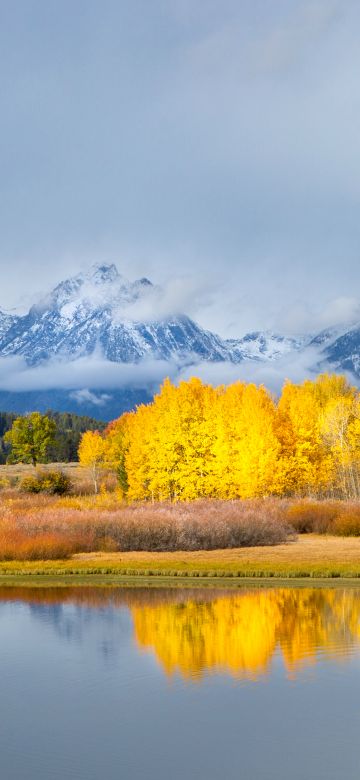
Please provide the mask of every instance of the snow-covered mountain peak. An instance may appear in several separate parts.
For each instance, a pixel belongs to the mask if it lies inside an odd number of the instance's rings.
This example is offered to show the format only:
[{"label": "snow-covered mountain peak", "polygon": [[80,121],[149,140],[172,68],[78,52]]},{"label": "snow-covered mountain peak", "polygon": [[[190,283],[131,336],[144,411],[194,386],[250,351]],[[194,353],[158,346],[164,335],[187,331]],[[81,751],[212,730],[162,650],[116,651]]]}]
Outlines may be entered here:
[{"label": "snow-covered mountain peak", "polygon": [[248,333],[239,339],[224,339],[200,326],[186,315],[170,309],[166,304],[166,292],[144,277],[134,281],[127,280],[113,263],[97,263],[86,270],[63,281],[25,315],[15,316],[0,310],[0,357],[20,356],[30,365],[43,365],[55,358],[67,361],[100,353],[108,361],[127,364],[139,363],[144,360],[159,360],[178,365],[196,365],[203,362],[262,363],[285,360],[288,356],[302,354],[301,361],[307,351],[311,365],[346,370],[360,375],[360,326],[327,329],[319,334],[310,334],[306,336],[286,336],[269,331]]},{"label": "snow-covered mountain peak", "polygon": [[118,270],[115,264],[102,264],[96,263],[91,266],[88,273],[86,275],[95,285],[98,284],[111,283],[120,277]]},{"label": "snow-covered mountain peak", "polygon": [[57,285],[50,293],[31,309],[32,317],[44,316],[46,312],[57,311],[65,321],[82,318],[96,312],[107,310],[115,315],[137,301],[141,297],[146,296],[153,287],[152,283],[145,278],[131,282],[120,274],[115,264],[94,264],[88,270],[66,280]]}]

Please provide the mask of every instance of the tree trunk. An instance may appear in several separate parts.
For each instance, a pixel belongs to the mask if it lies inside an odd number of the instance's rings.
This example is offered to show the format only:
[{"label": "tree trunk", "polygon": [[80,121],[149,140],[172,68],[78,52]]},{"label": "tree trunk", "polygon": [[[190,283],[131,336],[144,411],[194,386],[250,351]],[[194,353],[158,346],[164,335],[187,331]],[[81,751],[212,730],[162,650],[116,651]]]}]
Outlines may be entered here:
[{"label": "tree trunk", "polygon": [[94,493],[97,494],[98,492],[98,478],[96,466],[94,466],[93,469],[93,475],[94,489]]}]

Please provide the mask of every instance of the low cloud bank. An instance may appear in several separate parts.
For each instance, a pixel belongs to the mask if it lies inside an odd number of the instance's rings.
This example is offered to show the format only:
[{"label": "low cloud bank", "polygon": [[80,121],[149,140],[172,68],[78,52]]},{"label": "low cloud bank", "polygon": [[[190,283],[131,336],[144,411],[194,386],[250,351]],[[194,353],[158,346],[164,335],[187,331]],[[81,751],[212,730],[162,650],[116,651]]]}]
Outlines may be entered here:
[{"label": "low cloud bank", "polygon": [[158,385],[166,375],[173,377],[177,374],[178,368],[175,363],[153,360],[144,360],[136,364],[120,364],[109,361],[102,357],[95,356],[77,358],[72,361],[53,360],[38,366],[28,366],[22,358],[18,357],[0,358],[0,390],[16,392],[57,389],[63,389],[84,392],[84,388],[107,390],[130,387],[141,388]]},{"label": "low cloud bank", "polygon": [[204,381],[214,385],[227,384],[237,381],[252,382],[256,384],[264,384],[267,388],[276,393],[280,391],[284,381],[288,379],[296,383],[301,382],[308,378],[313,378],[322,370],[319,366],[320,354],[320,348],[308,348],[303,351],[295,351],[273,361],[257,361],[245,360],[236,365],[229,363],[211,363],[205,362],[192,366],[183,368],[179,373],[179,379],[188,379],[192,376],[197,375]]},{"label": "low cloud bank", "polygon": [[[0,391],[14,392],[18,393],[31,391],[66,390],[77,404],[92,404],[99,407],[104,406],[111,398],[111,391],[122,390],[146,390],[150,393],[156,392],[164,377],[169,377],[176,382],[196,376],[213,385],[229,384],[238,380],[263,384],[273,392],[278,393],[286,379],[296,382],[300,382],[307,378],[313,378],[321,370],[326,370],[326,364],[321,365],[321,348],[308,348],[301,351],[293,352],[273,361],[264,362],[247,360],[235,365],[229,362],[193,362],[189,359],[186,365],[171,361],[151,360],[145,359],[136,364],[120,364],[109,361],[98,355],[78,358],[70,361],[53,360],[41,366],[28,366],[21,357],[0,358]],[[350,381],[354,382],[354,377],[349,374]]]}]

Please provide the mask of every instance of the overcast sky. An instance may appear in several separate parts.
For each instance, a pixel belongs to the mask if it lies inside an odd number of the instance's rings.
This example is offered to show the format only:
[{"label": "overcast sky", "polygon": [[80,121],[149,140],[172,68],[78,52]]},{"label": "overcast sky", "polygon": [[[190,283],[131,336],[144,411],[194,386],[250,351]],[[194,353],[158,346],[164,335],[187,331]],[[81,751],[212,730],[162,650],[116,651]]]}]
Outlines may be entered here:
[{"label": "overcast sky", "polygon": [[60,279],[96,261],[114,261],[127,277],[147,276],[157,283],[178,284],[189,312],[204,325],[226,336],[241,335],[245,330],[270,327],[291,332],[315,328],[357,315],[360,274],[360,3],[356,0],[76,0],[5,0],[0,3],[0,271],[0,306],[7,308],[26,303]]}]

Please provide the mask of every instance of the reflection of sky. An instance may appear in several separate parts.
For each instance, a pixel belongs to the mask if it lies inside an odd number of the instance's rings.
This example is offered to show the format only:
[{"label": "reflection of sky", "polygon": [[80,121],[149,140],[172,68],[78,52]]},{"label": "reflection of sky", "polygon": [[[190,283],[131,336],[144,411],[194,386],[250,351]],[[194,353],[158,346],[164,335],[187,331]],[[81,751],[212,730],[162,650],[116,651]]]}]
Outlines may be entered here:
[{"label": "reflection of sky", "polygon": [[[0,603],[0,746],[2,777],[6,780],[138,780],[220,780],[289,780],[358,780],[360,711],[359,700],[360,663],[358,654],[348,656],[341,666],[330,659],[317,664],[315,673],[301,673],[294,679],[287,678],[278,653],[274,656],[270,674],[254,683],[240,683],[224,671],[211,676],[204,675],[196,686],[177,673],[169,679],[155,658],[154,648],[140,652],[134,640],[130,607],[113,604],[97,608],[73,603],[29,605],[20,600]],[[162,602],[152,602],[146,614],[152,616],[146,627],[153,629],[153,619]],[[167,625],[173,602],[171,598],[163,603]]]}]

